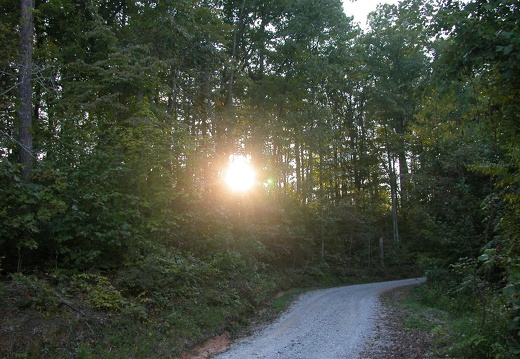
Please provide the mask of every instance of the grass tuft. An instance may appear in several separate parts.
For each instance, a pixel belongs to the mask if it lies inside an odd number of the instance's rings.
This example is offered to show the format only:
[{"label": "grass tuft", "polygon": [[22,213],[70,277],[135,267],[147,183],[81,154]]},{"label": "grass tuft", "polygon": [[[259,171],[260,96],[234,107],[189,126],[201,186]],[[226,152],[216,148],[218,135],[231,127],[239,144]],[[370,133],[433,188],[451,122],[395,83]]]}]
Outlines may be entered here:
[{"label": "grass tuft", "polygon": [[428,283],[413,288],[394,305],[407,312],[407,317],[404,323],[405,328],[427,330],[434,338],[436,350],[439,356],[454,358],[462,358],[485,359],[489,358],[502,359],[512,359],[518,357],[510,351],[507,345],[507,322],[497,312],[492,310],[492,305],[487,309],[485,321],[482,317],[483,312],[473,298],[467,297],[463,294],[451,292],[436,286],[435,284]]}]

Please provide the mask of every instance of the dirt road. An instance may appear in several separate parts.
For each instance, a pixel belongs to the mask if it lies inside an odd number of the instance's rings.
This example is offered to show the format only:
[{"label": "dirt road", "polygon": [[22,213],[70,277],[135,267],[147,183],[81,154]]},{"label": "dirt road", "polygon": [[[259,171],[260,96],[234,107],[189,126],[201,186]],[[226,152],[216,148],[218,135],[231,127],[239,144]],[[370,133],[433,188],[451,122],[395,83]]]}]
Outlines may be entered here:
[{"label": "dirt road", "polygon": [[251,359],[255,358],[272,359],[359,359],[361,352],[374,334],[374,328],[382,309],[379,299],[380,294],[388,290],[403,286],[418,284],[424,282],[424,278],[385,282],[341,287],[310,292],[304,295],[290,307],[288,311],[275,322],[255,334],[232,345],[228,351],[213,358],[216,359]]}]

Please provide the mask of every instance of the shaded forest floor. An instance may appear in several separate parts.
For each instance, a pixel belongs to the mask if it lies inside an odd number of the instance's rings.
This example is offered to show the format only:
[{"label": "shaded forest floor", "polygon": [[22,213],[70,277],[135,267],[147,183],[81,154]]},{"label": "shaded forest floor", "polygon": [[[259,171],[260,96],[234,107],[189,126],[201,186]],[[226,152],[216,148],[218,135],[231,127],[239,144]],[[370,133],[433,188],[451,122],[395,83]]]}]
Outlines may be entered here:
[{"label": "shaded forest floor", "polygon": [[[65,276],[58,278],[47,275],[32,276],[16,275],[0,280],[0,358],[83,358],[205,358],[223,349],[235,338],[247,335],[257,325],[274,319],[303,289],[292,288],[314,288],[391,279],[396,277],[395,272],[390,279],[385,276],[338,278],[293,278],[291,283],[282,283],[280,278],[267,277],[274,285],[244,292],[248,298],[243,294],[227,297],[218,301],[214,293],[203,294],[204,289],[195,297],[189,297],[166,308],[153,304],[159,299],[149,293],[130,296],[123,293],[117,279],[96,275]],[[263,300],[254,300],[255,295]],[[285,274],[279,276],[287,280]]]},{"label": "shaded forest floor", "polygon": [[76,356],[81,358],[82,347],[89,348],[102,334],[99,329],[115,319],[105,311],[90,309],[82,296],[64,298],[50,286],[40,287],[25,285],[11,281],[5,281],[0,284],[0,335],[0,358],[37,358]]}]

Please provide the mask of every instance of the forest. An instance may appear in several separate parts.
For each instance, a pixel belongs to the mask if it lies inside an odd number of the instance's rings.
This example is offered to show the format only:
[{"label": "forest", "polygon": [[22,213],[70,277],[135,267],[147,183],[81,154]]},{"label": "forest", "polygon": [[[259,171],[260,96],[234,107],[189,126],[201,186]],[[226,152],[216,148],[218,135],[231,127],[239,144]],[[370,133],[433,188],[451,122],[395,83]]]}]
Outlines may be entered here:
[{"label": "forest", "polygon": [[[520,354],[520,10],[516,0],[403,0],[397,5],[381,5],[370,15],[366,29],[345,15],[341,0],[0,0],[0,303],[0,313],[9,312],[0,331],[0,357],[168,358],[216,333],[235,330],[277,292],[310,285],[326,285],[426,275],[432,293],[444,293],[453,302],[465,301],[481,314],[474,337],[466,338],[467,358],[508,358]],[[230,168],[250,169],[248,188],[233,184],[226,175]],[[30,321],[40,324],[38,336],[27,330]]]}]

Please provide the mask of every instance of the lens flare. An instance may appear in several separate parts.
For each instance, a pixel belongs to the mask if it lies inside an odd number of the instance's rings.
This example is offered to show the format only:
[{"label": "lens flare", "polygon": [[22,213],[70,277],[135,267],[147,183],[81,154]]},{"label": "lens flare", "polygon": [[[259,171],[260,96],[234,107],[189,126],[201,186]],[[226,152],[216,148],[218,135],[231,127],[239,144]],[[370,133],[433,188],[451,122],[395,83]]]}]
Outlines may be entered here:
[{"label": "lens flare", "polygon": [[225,176],[225,181],[228,187],[232,190],[238,192],[243,192],[247,191],[251,189],[255,183],[255,172],[249,162],[247,158],[241,155],[233,155],[229,158],[230,162],[227,170]]}]

